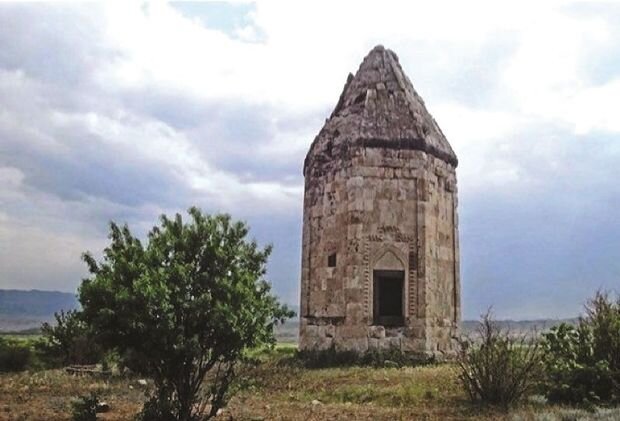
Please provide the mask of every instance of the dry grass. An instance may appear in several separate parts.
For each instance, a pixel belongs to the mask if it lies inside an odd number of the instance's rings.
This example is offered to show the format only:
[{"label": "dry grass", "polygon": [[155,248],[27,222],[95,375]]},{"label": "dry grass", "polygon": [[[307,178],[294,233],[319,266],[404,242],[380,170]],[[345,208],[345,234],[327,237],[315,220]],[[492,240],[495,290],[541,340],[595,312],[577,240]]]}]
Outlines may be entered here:
[{"label": "dry grass", "polygon": [[[244,374],[248,376],[224,413],[221,419],[251,420],[272,419],[299,420],[354,419],[391,420],[396,419],[456,419],[473,418],[478,413],[467,405],[455,382],[453,368],[449,366],[395,369],[347,368],[312,370],[282,366],[270,361]],[[119,379],[108,381],[68,375],[59,369],[34,373],[5,374],[0,376],[0,420],[69,420],[71,400],[80,395],[95,392],[111,405],[111,412],[100,415],[103,420],[128,420],[139,411],[144,395],[135,381]]]},{"label": "dry grass", "polygon": [[[432,420],[480,419],[480,412],[467,403],[456,382],[456,375],[452,366],[431,366],[427,367],[378,369],[354,367],[310,370],[298,368],[281,367],[267,363],[259,367],[252,373],[257,380],[233,399],[227,412],[236,419],[245,420],[259,419],[272,420],[334,420],[338,419],[375,420],[421,419]],[[485,418],[490,419],[495,418],[490,412]]]},{"label": "dry grass", "polygon": [[[568,408],[550,407],[541,402],[533,402],[509,413],[492,410],[483,410],[470,404],[458,384],[456,368],[450,365],[401,368],[377,368],[355,367],[310,370],[282,364],[282,358],[289,354],[292,348],[288,347],[266,357],[260,366],[246,370],[239,389],[220,419],[249,420],[397,420],[529,420],[562,421],[588,419],[608,420],[620,419],[620,410],[603,410],[595,414]],[[77,396],[95,392],[111,406],[111,411],[98,417],[103,420],[130,420],[140,409],[145,394],[135,380],[115,378],[108,381],[89,377],[70,376],[59,369],[41,372],[0,375],[0,420],[70,420],[70,402]]]},{"label": "dry grass", "polygon": [[128,420],[139,410],[144,393],[125,379],[113,379],[108,381],[87,376],[72,376],[61,370],[49,370],[33,373],[27,372],[0,375],[0,420],[40,420],[53,421],[70,419],[71,401],[78,396],[94,392],[100,395],[114,409],[110,413],[101,415],[101,420]]}]

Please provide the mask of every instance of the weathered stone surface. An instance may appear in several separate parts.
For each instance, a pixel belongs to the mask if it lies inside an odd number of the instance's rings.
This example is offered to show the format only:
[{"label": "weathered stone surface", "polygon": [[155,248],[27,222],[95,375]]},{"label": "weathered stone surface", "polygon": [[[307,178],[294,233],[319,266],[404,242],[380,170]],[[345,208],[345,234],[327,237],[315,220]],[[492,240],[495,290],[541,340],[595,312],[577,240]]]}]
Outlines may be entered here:
[{"label": "weathered stone surface", "polygon": [[368,338],[364,337],[360,338],[355,337],[349,338],[336,337],[334,340],[334,349],[337,351],[347,351],[364,352],[369,349],[368,342]]},{"label": "weathered stone surface", "polygon": [[[404,73],[394,53],[378,45],[364,60],[355,76],[350,75],[336,107],[313,142],[304,163],[305,185],[302,254],[300,349],[323,349],[327,346],[360,351],[370,348],[384,349],[393,347],[426,355],[450,355],[454,349],[453,341],[460,318],[460,295],[456,172],[457,158],[445,137]],[[402,327],[383,327],[374,313],[377,303],[375,271],[402,274]]]},{"label": "weathered stone surface", "polygon": [[383,326],[370,326],[368,329],[368,333],[370,338],[381,339],[385,338],[386,334],[385,327]]}]

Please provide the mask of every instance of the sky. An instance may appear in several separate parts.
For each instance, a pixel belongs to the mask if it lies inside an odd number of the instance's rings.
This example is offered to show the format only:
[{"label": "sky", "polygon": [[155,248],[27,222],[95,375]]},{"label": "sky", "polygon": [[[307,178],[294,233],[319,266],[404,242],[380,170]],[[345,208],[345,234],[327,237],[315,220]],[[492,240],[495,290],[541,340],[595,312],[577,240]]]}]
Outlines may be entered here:
[{"label": "sky", "polygon": [[142,237],[163,213],[185,212],[193,204],[208,212],[227,212],[249,223],[254,239],[275,246],[267,273],[281,300],[295,305],[299,298],[303,160],[311,142],[334,107],[350,71],[354,73],[367,52],[379,43],[396,52],[404,69],[459,157],[458,177],[463,318],[476,318],[490,306],[498,318],[524,319],[573,317],[597,289],[617,290],[620,283],[620,43],[620,4],[611,2],[535,1],[348,2],[344,1],[164,3],[123,2],[72,4],[0,3],[0,288],[75,290],[87,272],[80,256],[86,249],[98,255],[106,245],[109,220],[127,224]]}]

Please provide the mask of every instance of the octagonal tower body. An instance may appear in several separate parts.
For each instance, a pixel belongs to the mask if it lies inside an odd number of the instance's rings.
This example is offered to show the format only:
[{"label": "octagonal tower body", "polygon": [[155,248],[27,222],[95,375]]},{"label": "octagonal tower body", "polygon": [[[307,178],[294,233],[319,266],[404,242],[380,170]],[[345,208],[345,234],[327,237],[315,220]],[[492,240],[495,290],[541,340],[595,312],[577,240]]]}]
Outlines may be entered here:
[{"label": "octagonal tower body", "polygon": [[395,53],[377,45],[365,58],[355,76],[349,75],[338,104],[311,145],[304,164],[305,187],[303,221],[300,321],[300,350],[323,350],[327,349],[365,351],[375,348],[394,348],[427,356],[452,355],[460,317],[460,293],[456,174],[457,158],[448,142],[403,71]]}]

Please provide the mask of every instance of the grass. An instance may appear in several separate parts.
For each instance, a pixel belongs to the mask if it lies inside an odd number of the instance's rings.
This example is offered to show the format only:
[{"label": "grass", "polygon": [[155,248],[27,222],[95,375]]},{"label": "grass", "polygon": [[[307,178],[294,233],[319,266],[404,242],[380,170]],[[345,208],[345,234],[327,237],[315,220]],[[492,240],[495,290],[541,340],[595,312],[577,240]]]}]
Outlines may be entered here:
[{"label": "grass", "polygon": [[[620,419],[620,409],[607,409],[592,413],[575,409],[549,406],[539,399],[507,413],[496,410],[483,410],[470,404],[458,384],[456,367],[449,365],[435,365],[399,368],[348,367],[342,368],[306,369],[289,362],[295,351],[295,345],[281,344],[273,350],[260,350],[250,355],[261,363],[243,370],[236,392],[221,419],[247,420],[337,420],[344,419],[367,420],[513,420],[568,421],[586,419],[605,420]],[[138,412],[143,402],[145,390],[133,379],[114,377],[108,380],[68,375],[62,370],[0,374],[0,420],[70,420],[71,401],[78,396],[94,392],[110,405],[111,411],[97,417],[102,420],[129,420]]]},{"label": "grass", "polygon": [[479,418],[479,411],[468,404],[458,385],[454,367],[449,365],[399,368],[377,368],[359,367],[308,369],[278,363],[278,359],[273,359],[244,374],[246,378],[255,379],[235,396],[226,412],[236,419],[248,420],[253,419],[319,420],[328,419],[356,419],[371,420],[426,419],[431,420]]},{"label": "grass", "polygon": [[29,335],[17,333],[0,333],[0,338],[16,341],[26,344],[32,344],[43,337],[37,334]]},{"label": "grass", "polygon": [[139,409],[143,398],[143,392],[129,381],[125,379],[102,380],[89,377],[72,376],[61,370],[48,370],[33,373],[28,372],[5,374],[0,375],[0,420],[40,420],[57,421],[70,419],[71,401],[79,396],[94,392],[111,405],[114,410],[100,419],[113,420],[130,420]]}]

